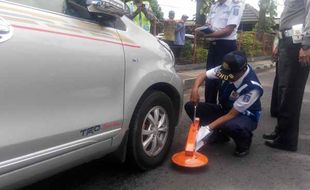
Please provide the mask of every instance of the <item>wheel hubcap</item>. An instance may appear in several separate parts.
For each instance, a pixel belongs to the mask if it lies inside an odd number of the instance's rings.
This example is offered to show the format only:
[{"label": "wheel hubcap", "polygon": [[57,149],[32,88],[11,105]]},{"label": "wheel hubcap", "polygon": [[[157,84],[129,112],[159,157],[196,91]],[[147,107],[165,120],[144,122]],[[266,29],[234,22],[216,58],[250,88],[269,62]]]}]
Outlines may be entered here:
[{"label": "wheel hubcap", "polygon": [[161,152],[165,145],[167,140],[168,134],[169,120],[168,115],[164,108],[160,106],[156,106],[151,109],[147,114],[145,118],[143,123],[142,128],[141,138],[144,152],[149,156],[153,157],[158,155]]}]

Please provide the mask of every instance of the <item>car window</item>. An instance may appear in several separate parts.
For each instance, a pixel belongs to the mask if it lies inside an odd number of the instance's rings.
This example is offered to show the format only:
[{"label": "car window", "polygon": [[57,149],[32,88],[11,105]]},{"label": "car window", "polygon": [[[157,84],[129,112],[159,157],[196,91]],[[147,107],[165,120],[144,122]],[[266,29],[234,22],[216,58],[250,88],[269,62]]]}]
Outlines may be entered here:
[{"label": "car window", "polygon": [[92,14],[88,12],[86,2],[88,0],[8,0],[17,3],[34,7],[47,10],[56,12],[69,15],[71,16],[89,20],[96,22],[104,26],[111,27],[121,30],[125,30],[126,29],[125,25],[121,20],[120,18],[109,15],[95,13],[97,14]]}]

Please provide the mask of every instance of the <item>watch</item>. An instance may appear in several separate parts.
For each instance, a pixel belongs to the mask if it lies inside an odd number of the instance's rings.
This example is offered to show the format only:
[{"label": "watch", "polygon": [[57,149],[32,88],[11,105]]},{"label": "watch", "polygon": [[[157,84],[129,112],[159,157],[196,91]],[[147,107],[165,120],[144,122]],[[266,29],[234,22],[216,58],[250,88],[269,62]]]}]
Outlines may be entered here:
[{"label": "watch", "polygon": [[306,50],[310,49],[310,46],[308,45],[302,45],[302,49],[305,50]]}]

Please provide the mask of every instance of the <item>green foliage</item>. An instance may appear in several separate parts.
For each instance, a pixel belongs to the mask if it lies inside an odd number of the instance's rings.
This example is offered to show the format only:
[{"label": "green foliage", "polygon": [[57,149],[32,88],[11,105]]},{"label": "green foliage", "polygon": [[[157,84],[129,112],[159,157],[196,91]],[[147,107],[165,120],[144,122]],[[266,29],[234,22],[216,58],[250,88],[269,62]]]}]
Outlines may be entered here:
[{"label": "green foliage", "polygon": [[197,63],[202,63],[207,61],[208,51],[209,50],[200,47],[196,49],[196,59]]},{"label": "green foliage", "polygon": [[259,3],[260,10],[259,15],[259,21],[257,25],[256,26],[256,30],[259,32],[272,32],[272,28],[275,24],[274,20],[277,15],[276,9],[277,10],[276,0],[260,0]]},{"label": "green foliage", "polygon": [[187,59],[187,60],[191,60],[192,58],[192,50],[193,52],[192,46],[190,42],[186,42],[182,49],[181,53],[181,57]]},{"label": "green foliage", "polygon": [[[186,42],[183,48],[182,49],[181,54],[181,58],[185,60],[192,60],[193,58],[193,50],[191,42]],[[201,47],[197,47],[196,50],[196,61],[197,63],[201,63],[206,62],[208,53],[208,50]]]},{"label": "green foliage", "polygon": [[257,56],[262,54],[262,43],[257,40],[256,39],[255,35],[257,35],[253,32],[243,32],[238,38],[238,44],[240,45],[240,49],[244,51],[245,51],[246,55],[250,57],[252,57]]},{"label": "green foliage", "polygon": [[162,20],[163,18],[164,13],[162,11],[160,6],[159,5],[157,0],[146,0],[150,2],[150,6],[151,6],[153,12],[157,19]]}]

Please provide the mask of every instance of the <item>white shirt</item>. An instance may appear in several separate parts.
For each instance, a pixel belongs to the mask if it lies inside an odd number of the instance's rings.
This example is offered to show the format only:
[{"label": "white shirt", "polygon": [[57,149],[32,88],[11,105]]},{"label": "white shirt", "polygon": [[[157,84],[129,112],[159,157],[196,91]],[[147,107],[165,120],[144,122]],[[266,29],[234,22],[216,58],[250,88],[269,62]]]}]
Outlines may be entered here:
[{"label": "white shirt", "polygon": [[[257,90],[255,89],[251,91],[244,95],[239,96],[235,102],[234,102],[233,106],[238,112],[243,113],[250,107],[251,107],[260,96],[260,92]],[[216,75],[217,70],[222,66],[218,66],[205,72],[208,79],[218,79],[218,77]],[[238,81],[233,82],[234,86],[238,89],[242,83],[245,77],[249,74],[250,70],[249,67],[248,67],[246,72],[242,75],[242,77],[237,80]],[[257,84],[255,85],[259,85],[261,84]]]},{"label": "white shirt", "polygon": [[207,24],[210,24],[212,29],[215,31],[221,30],[222,29],[229,25],[236,25],[236,26],[233,32],[228,36],[220,38],[216,38],[216,39],[235,40],[237,39],[237,32],[243,13],[245,5],[244,0],[226,0],[222,5],[218,2],[217,2],[211,6],[210,11],[207,18]]}]

